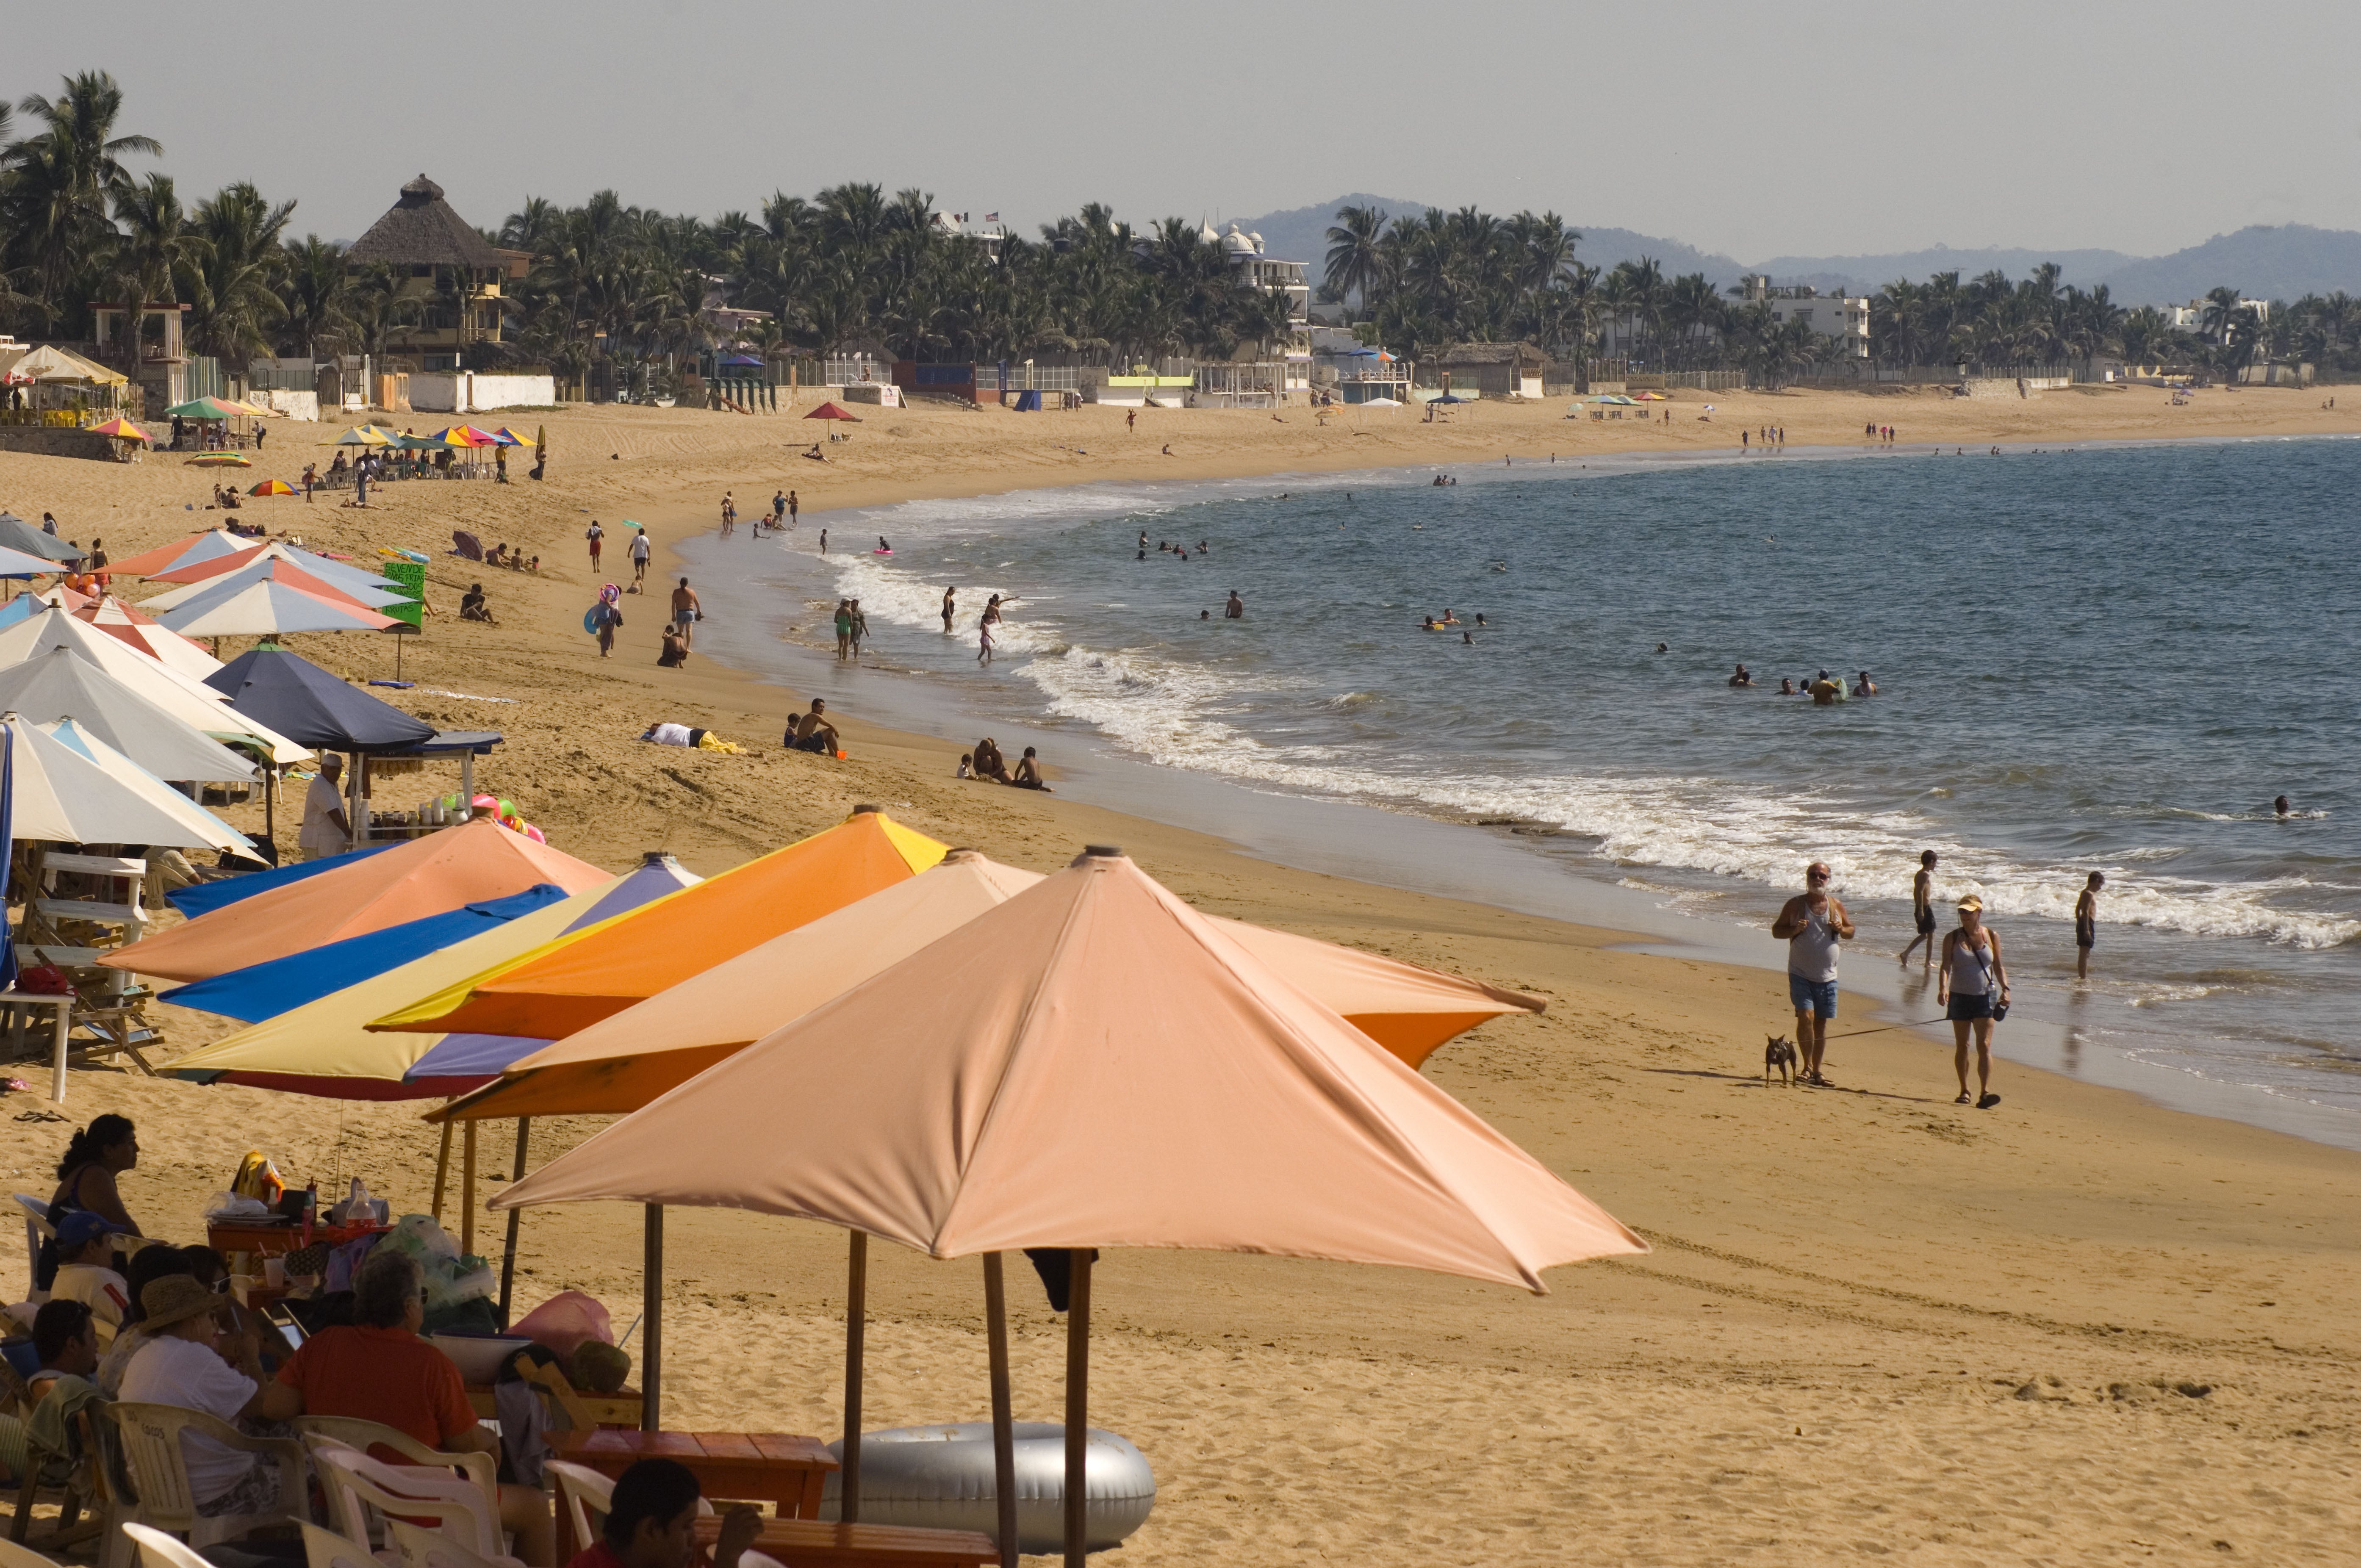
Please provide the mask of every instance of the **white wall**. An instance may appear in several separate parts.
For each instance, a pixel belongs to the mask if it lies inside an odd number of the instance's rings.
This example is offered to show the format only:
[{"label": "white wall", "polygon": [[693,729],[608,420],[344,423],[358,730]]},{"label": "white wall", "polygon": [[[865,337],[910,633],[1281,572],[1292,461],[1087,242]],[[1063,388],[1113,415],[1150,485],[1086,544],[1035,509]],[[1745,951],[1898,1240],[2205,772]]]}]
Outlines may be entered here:
[{"label": "white wall", "polygon": [[246,400],[270,409],[274,413],[297,421],[318,422],[321,417],[316,391],[272,389],[248,391]]},{"label": "white wall", "polygon": [[414,372],[410,375],[410,405],[414,411],[461,413],[486,411],[522,406],[546,406],[557,401],[553,376],[522,376],[465,372]]}]

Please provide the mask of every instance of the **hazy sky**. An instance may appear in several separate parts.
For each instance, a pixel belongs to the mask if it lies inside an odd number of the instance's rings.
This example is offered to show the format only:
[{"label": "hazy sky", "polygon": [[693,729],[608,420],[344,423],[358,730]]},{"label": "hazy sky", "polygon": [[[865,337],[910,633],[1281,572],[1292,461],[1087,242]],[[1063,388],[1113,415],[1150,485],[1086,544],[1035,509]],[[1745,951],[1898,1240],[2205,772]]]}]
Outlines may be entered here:
[{"label": "hazy sky", "polygon": [[240,177],[300,202],[295,230],[354,238],[423,170],[472,223],[494,227],[530,193],[569,204],[605,186],[630,203],[708,215],[851,179],[926,189],[942,207],[1030,226],[1096,199],[1139,225],[1167,214],[1250,216],[1358,192],[1505,212],[1525,206],[1686,241],[1740,258],[1995,245],[2167,252],[2252,223],[2361,228],[2361,4],[2184,3],[1658,5],[1290,3],[756,5],[702,0],[348,6],[41,5],[7,0],[0,93],[53,93],[68,71],[109,70],[127,90],[124,128],[157,136],[188,201]]}]

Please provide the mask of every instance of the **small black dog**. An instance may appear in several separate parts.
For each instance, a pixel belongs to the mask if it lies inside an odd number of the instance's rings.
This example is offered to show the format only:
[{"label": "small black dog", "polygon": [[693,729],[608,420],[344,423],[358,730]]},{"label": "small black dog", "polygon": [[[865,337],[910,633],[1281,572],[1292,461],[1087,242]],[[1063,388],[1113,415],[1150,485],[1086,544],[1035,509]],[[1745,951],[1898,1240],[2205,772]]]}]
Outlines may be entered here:
[{"label": "small black dog", "polygon": [[1795,1047],[1785,1036],[1767,1036],[1764,1061],[1764,1078],[1767,1088],[1773,1068],[1780,1071],[1783,1086],[1793,1086],[1794,1072],[1799,1064]]}]

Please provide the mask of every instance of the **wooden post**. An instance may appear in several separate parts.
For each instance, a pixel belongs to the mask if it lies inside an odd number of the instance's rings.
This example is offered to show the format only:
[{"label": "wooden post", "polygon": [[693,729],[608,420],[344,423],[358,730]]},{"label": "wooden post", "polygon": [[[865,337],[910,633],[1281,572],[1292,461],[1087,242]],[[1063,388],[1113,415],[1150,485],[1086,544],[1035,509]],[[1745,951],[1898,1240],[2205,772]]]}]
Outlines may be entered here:
[{"label": "wooden post", "polygon": [[1003,1254],[985,1253],[983,1262],[987,1320],[997,1527],[1001,1563],[1013,1568],[1018,1559],[1017,1504],[1013,1448],[1013,1406],[1007,1338]]},{"label": "wooden post", "polygon": [[664,1206],[650,1203],[644,1207],[643,1237],[643,1291],[642,1376],[642,1431],[661,1431],[662,1324],[664,1266]]},{"label": "wooden post", "polygon": [[[499,1308],[501,1326],[505,1328],[509,1321],[512,1299],[512,1288],[521,1223],[521,1209],[511,1207],[509,1212],[501,1272],[501,1284]],[[518,1124],[511,1178],[512,1184],[521,1180],[525,1173],[530,1124],[530,1116],[520,1116]]]},{"label": "wooden post", "polygon": [[454,1130],[453,1124],[447,1120],[442,1124],[430,1216],[439,1224],[444,1214],[444,1203]]},{"label": "wooden post", "polygon": [[462,1138],[461,1229],[459,1250],[463,1255],[474,1254],[475,1200],[477,1164],[477,1123],[471,1119],[466,1124]]},{"label": "wooden post", "polygon": [[1086,1568],[1086,1479],[1088,1352],[1091,1298],[1092,1250],[1071,1250],[1066,1379],[1065,1472],[1062,1490],[1065,1568]]},{"label": "wooden post", "polygon": [[860,1500],[860,1459],[862,1372],[865,1330],[866,1233],[855,1229],[850,1233],[847,1297],[846,1356],[843,1451],[840,1466],[840,1520],[847,1524],[858,1522]]}]

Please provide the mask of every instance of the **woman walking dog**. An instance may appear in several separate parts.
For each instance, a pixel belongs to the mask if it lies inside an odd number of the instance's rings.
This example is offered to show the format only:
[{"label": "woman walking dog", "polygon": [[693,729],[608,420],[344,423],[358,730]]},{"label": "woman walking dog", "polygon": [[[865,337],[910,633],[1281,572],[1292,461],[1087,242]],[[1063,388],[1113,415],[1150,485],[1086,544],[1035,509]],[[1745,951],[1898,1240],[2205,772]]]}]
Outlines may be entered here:
[{"label": "woman walking dog", "polygon": [[[1940,960],[1938,998],[1955,1032],[1955,1064],[1960,1088],[1955,1102],[1989,1110],[2001,1097],[1990,1091],[1992,1034],[1995,1023],[2005,1017],[2009,991],[1998,933],[1982,925],[1982,902],[1971,894],[1958,903],[1959,927],[1944,937]],[[1971,1095],[1967,1082],[1971,1033],[1973,1036],[1980,1093]]]}]

